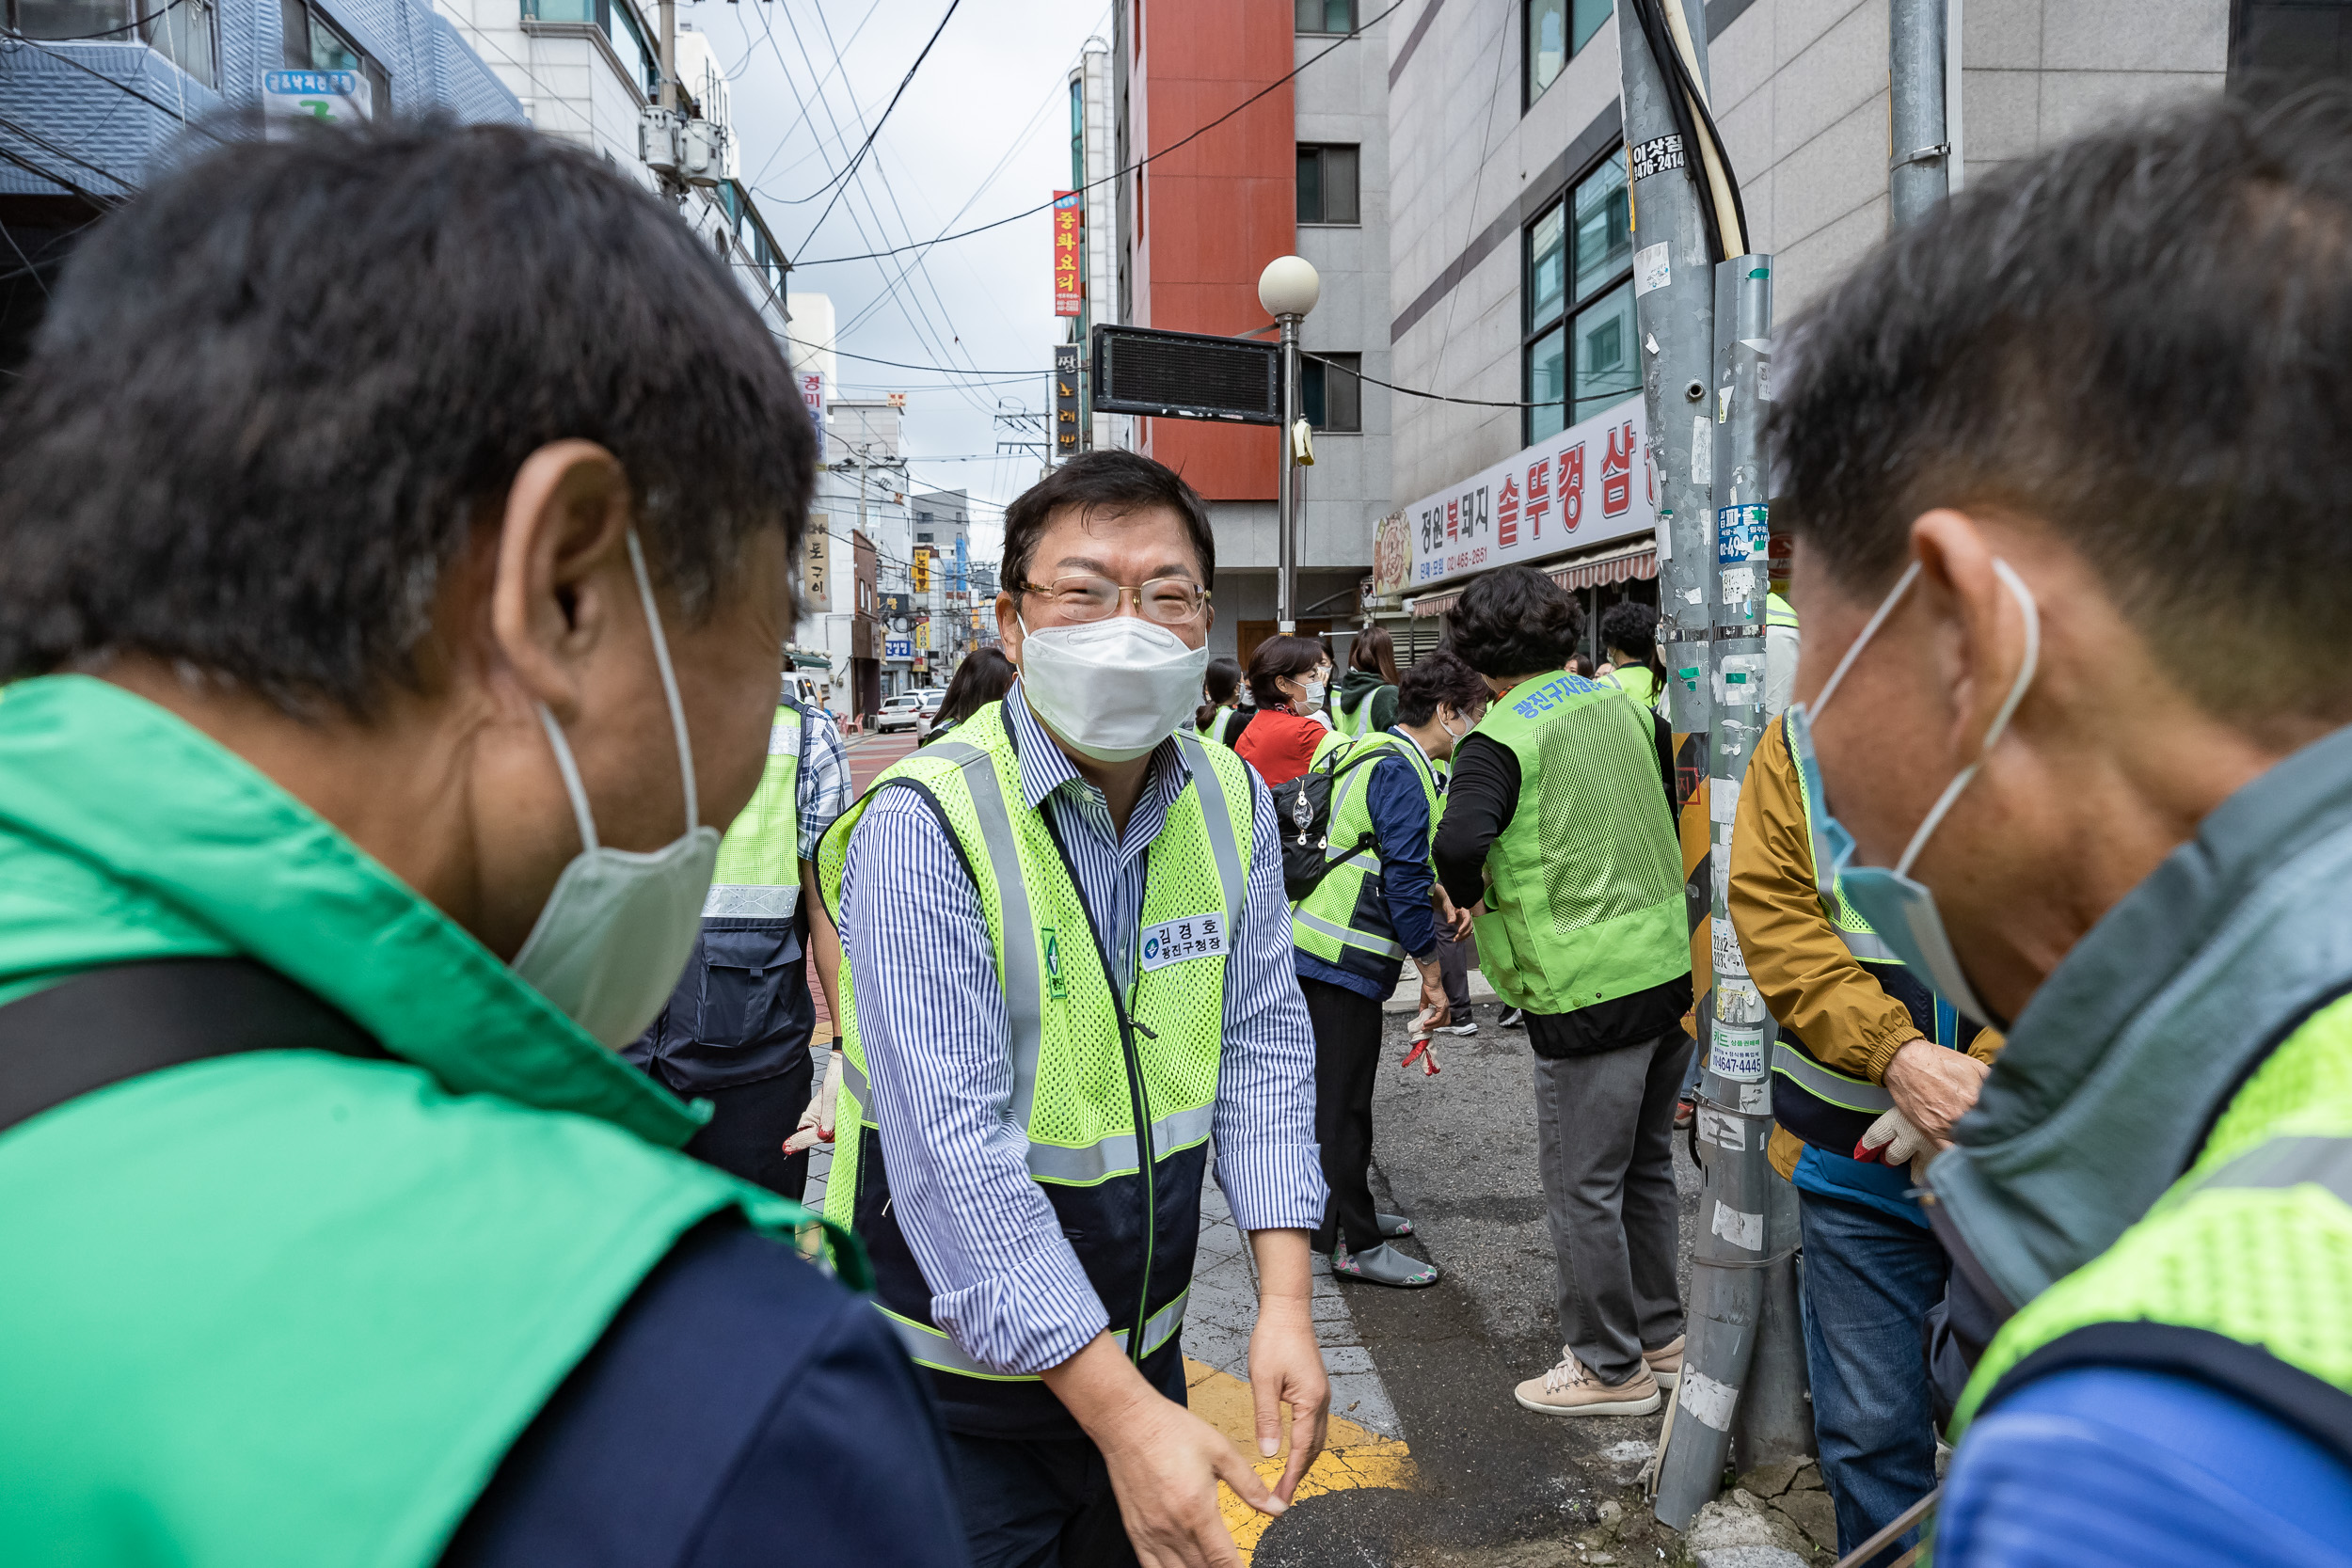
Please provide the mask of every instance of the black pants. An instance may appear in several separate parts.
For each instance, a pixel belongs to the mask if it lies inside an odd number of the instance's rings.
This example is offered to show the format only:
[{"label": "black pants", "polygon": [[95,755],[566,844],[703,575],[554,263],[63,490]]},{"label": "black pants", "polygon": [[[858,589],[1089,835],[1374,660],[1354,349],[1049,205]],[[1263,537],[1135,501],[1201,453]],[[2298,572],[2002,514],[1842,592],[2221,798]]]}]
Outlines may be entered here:
[{"label": "black pants", "polygon": [[950,1433],[955,1484],[974,1568],[1134,1568],[1137,1559],[1124,1528],[1105,1463],[1094,1443],[1086,1437],[1026,1440]]},{"label": "black pants", "polygon": [[1367,1251],[1382,1243],[1368,1180],[1373,1136],[1372,1101],[1381,1054],[1381,1002],[1336,985],[1302,976],[1300,986],[1307,1002],[1316,1047],[1316,1132],[1331,1199],[1313,1243],[1327,1253],[1343,1236],[1351,1252]]},{"label": "black pants", "polygon": [[787,1158],[781,1146],[792,1133],[812,1098],[813,1063],[804,1051],[780,1075],[739,1085],[695,1091],[693,1097],[711,1101],[715,1116],[686,1143],[683,1152],[796,1201],[804,1194],[809,1161],[807,1151]]}]

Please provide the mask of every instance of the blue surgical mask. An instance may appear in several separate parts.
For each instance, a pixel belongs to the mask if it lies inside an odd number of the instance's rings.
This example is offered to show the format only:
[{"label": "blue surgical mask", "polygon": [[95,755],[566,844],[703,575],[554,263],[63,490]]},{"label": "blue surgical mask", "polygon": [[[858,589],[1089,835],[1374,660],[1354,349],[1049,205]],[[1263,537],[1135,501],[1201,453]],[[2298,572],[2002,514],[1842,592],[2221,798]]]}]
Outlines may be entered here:
[{"label": "blue surgical mask", "polygon": [[1855,845],[1851,833],[1827,811],[1825,788],[1810,739],[1809,721],[1825,708],[1862,651],[1916,580],[1922,568],[1915,560],[1878,608],[1812,705],[1793,705],[1787,713],[1786,734],[1793,759],[1803,771],[1816,852],[1817,882],[1825,908],[1834,909],[1840,893],[1912,973],[1936,993],[1980,1024],[1998,1025],[1966,979],[1931,890],[1908,874],[1929,839],[1978,771],[2017,709],[2037,670],[2040,638],[2038,606],[2029,589],[2005,561],[1994,559],[1994,569],[2021,607],[2026,626],[2026,652],[2014,683],[1986,733],[1978,756],[1950,782],[1919,826],[1894,867],[1852,865]]}]

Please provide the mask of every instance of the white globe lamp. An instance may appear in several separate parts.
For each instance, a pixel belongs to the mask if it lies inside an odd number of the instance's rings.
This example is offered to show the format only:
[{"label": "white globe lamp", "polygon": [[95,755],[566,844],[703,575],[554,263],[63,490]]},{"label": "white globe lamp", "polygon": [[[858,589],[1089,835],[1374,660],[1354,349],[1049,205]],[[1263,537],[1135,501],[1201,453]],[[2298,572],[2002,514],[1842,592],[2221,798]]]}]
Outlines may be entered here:
[{"label": "white globe lamp", "polygon": [[1263,271],[1257,291],[1263,307],[1274,317],[1301,316],[1311,311],[1320,298],[1320,277],[1314,266],[1303,258],[1294,255],[1275,259]]}]

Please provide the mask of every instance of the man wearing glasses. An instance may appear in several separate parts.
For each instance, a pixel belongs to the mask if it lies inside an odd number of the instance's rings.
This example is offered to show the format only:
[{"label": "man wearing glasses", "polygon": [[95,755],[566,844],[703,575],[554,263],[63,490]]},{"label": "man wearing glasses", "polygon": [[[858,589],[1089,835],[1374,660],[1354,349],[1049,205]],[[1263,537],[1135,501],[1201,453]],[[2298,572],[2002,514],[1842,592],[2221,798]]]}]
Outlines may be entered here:
[{"label": "man wearing glasses", "polygon": [[[1313,1132],[1312,1031],[1294,971],[1271,798],[1243,763],[1190,733],[1207,656],[1214,542],[1201,500],[1175,473],[1143,456],[1105,451],[1066,462],[1008,509],[998,629],[1023,678],[1008,696],[887,772],[820,846],[818,876],[844,936],[844,1069],[827,1212],[862,1234],[874,1258],[881,1304],[930,1379],[952,1439],[967,1537],[979,1566],[1236,1562],[1216,1502],[1219,1479],[1262,1512],[1279,1513],[1322,1444],[1330,1393],[1309,1315],[1309,1237],[1327,1203]],[[1271,1491],[1223,1436],[1186,1412],[1181,1338],[1211,1138],[1218,1180],[1255,1254],[1261,1307],[1249,1354],[1260,1455],[1280,1449],[1279,1402],[1292,1405],[1289,1460]]]}]

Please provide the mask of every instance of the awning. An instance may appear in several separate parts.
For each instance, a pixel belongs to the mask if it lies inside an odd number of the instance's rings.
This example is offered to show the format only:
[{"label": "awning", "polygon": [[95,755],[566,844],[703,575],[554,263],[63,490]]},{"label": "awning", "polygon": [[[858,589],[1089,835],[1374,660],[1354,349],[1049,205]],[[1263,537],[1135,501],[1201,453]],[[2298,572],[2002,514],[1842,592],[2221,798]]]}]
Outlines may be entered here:
[{"label": "awning", "polygon": [[[1657,578],[1660,569],[1654,540],[1639,540],[1584,558],[1544,568],[1557,584],[1570,592],[1593,587]],[[1415,618],[1442,615],[1458,601],[1464,589],[1458,588],[1416,597],[1408,602],[1408,612]]]}]

